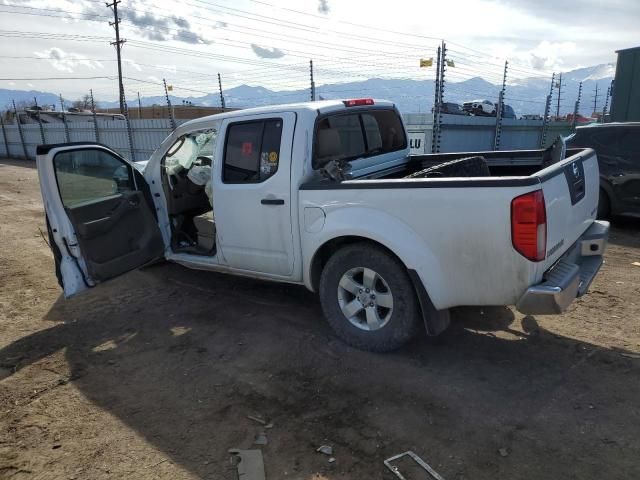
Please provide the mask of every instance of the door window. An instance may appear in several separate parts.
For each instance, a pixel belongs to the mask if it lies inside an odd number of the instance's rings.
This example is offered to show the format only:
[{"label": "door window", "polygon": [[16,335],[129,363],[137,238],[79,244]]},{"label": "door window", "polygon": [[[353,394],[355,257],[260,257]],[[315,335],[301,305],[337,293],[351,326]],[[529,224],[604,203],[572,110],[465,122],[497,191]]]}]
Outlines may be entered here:
[{"label": "door window", "polygon": [[230,124],[227,130],[223,171],[223,182],[228,183],[261,183],[275,174],[278,168],[282,133],[282,119],[277,119],[263,120]]},{"label": "door window", "polygon": [[134,184],[130,167],[120,159],[108,152],[98,149],[86,149],[61,152],[55,156],[53,162],[59,190],[63,205],[67,208],[109,197],[122,192],[134,190]]}]

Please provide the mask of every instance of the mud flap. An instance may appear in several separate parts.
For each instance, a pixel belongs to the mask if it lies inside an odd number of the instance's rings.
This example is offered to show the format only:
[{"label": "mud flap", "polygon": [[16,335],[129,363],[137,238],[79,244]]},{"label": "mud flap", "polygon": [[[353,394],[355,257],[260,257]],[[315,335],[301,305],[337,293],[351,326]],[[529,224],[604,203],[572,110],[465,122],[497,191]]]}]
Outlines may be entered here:
[{"label": "mud flap", "polygon": [[441,310],[437,310],[433,304],[420,278],[415,270],[408,269],[408,273],[413,284],[417,295],[426,331],[429,336],[434,336],[438,335],[448,328],[450,321],[450,313],[449,309]]}]

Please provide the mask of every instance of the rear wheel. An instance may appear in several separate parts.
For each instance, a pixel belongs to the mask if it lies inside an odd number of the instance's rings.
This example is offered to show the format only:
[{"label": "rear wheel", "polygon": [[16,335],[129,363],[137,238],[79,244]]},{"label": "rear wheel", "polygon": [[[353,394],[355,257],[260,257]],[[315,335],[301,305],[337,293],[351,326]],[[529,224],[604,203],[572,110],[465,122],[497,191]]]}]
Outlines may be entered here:
[{"label": "rear wheel", "polygon": [[328,261],[322,273],[320,281],[320,297],[323,311],[328,322],[339,337],[356,348],[377,352],[384,352],[394,350],[406,343],[416,334],[419,323],[419,310],[414,289],[403,265],[383,249],[374,245],[363,242],[347,246],[337,251]]},{"label": "rear wheel", "polygon": [[610,200],[608,195],[605,190],[601,188],[599,194],[599,200],[597,214],[597,218],[602,219],[607,219],[610,215]]}]

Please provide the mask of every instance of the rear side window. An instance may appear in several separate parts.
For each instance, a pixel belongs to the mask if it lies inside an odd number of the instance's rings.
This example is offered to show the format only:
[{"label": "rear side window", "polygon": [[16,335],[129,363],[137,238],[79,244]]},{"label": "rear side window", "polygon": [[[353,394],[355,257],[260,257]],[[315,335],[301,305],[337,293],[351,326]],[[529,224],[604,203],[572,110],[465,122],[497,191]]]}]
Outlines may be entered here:
[{"label": "rear side window", "polygon": [[316,130],[314,150],[314,168],[318,168],[333,160],[351,160],[405,149],[408,145],[402,124],[398,115],[394,110],[380,110],[331,115],[319,120]]},{"label": "rear side window", "polygon": [[264,120],[231,124],[227,130],[223,171],[223,182],[228,183],[258,183],[264,181],[274,175],[278,170],[282,129],[282,119],[277,119]]}]

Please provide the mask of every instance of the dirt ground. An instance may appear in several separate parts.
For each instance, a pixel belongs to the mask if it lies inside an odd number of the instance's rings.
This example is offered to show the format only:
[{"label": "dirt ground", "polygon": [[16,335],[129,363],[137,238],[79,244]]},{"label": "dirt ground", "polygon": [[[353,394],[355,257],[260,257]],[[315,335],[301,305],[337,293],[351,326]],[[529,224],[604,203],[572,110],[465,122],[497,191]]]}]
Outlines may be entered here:
[{"label": "dirt ground", "polygon": [[[134,272],[73,299],[64,301],[55,279],[52,256],[40,233],[45,227],[34,163],[0,161],[0,479],[236,479],[228,454],[229,448],[251,448],[255,435],[265,428],[246,416],[258,415],[274,424],[266,432],[268,444],[261,447],[268,479],[392,479],[382,460],[411,449],[447,479],[640,479],[640,268],[631,264],[640,260],[640,221],[616,221],[604,266],[589,293],[560,317],[524,317],[507,308],[457,308],[451,329],[436,342],[423,337],[397,353],[382,355],[353,350],[336,339],[323,319],[316,297],[304,289],[188,270],[177,265],[162,264]],[[324,443],[333,446],[335,462],[315,450]]]}]

